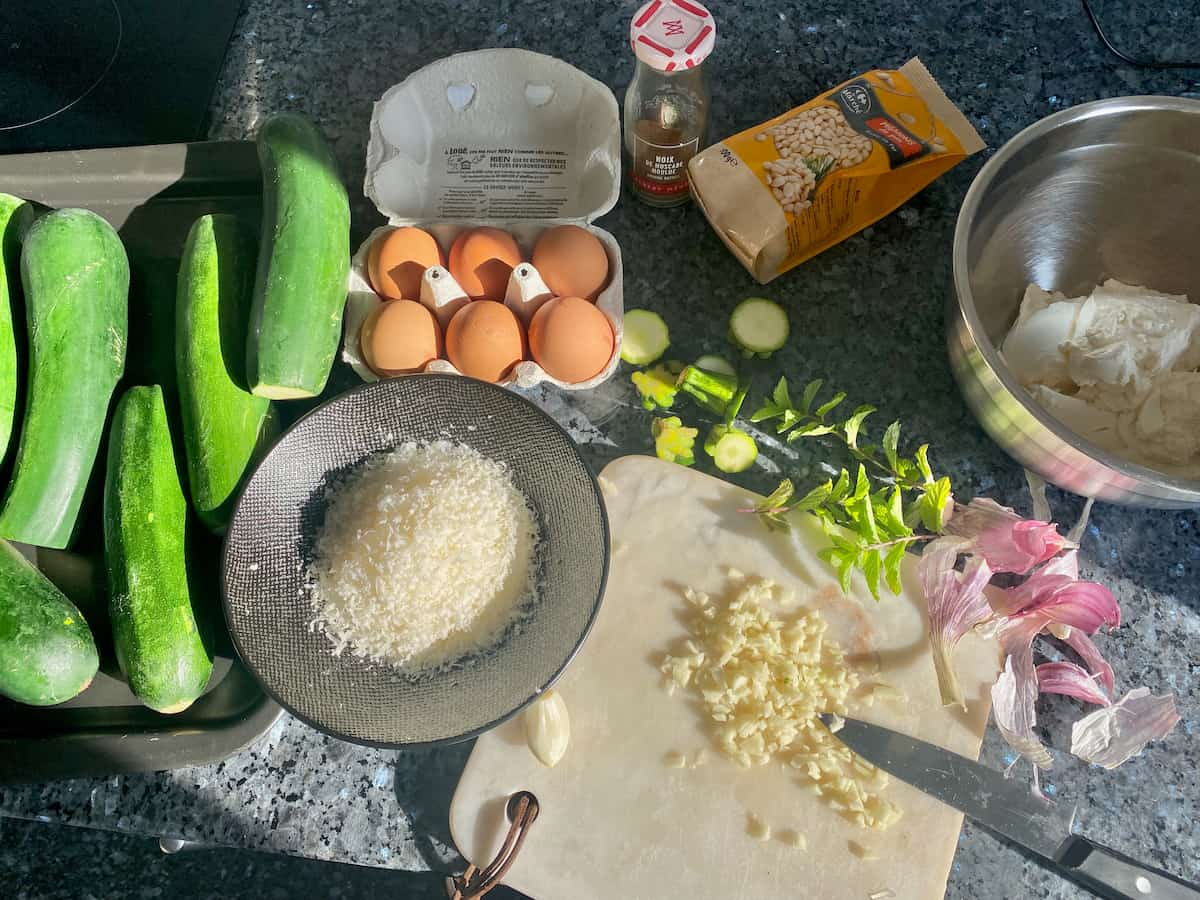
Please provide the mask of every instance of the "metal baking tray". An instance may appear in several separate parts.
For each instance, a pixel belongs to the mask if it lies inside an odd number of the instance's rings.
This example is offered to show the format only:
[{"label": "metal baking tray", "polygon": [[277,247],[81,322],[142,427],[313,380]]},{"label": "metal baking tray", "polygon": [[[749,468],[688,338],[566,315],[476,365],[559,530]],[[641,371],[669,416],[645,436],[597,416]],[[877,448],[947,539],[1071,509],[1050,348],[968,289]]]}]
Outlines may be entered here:
[{"label": "metal baking tray", "polygon": [[[238,661],[224,629],[219,596],[219,540],[201,538],[194,551],[212,559],[211,586],[199,600],[217,632],[215,670],[206,693],[186,711],[168,717],[145,708],[128,690],[113,659],[103,586],[101,559],[100,492],[106,446],[102,446],[91,479],[77,539],[68,552],[22,548],[80,607],[93,629],[101,654],[101,671],[88,689],[68,703],[39,709],[0,699],[0,783],[40,782],[54,779],[159,770],[219,761],[254,741],[269,729],[282,712]],[[173,391],[175,278],[184,240],[193,220],[206,212],[227,212],[241,216],[256,234],[261,211],[261,176],[254,145],[248,142],[209,142],[116,149],[44,153],[0,157],[0,190],[54,207],[87,207],[107,219],[118,230],[131,260],[130,347],[142,350],[128,355],[124,384],[159,383]]]}]

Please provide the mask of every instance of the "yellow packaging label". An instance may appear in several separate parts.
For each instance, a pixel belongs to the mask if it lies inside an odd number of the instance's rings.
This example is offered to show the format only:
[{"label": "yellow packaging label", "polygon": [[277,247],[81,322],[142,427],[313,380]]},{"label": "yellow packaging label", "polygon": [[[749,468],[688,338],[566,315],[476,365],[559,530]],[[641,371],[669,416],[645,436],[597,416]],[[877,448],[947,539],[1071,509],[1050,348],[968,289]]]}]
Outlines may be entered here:
[{"label": "yellow packaging label", "polygon": [[688,167],[693,194],[720,237],[759,282],[764,283],[880,219],[967,156],[983,148],[984,143],[959,110],[951,103],[919,60],[914,58],[896,71],[872,71],[848,81],[805,104],[710,147],[692,159]]}]

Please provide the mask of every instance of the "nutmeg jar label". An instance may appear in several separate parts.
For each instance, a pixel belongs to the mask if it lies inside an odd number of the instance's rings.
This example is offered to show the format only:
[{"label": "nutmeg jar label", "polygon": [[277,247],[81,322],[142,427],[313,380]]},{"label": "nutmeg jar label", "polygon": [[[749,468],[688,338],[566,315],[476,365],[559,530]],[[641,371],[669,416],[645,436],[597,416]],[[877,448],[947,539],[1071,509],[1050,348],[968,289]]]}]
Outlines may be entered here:
[{"label": "nutmeg jar label", "polygon": [[896,70],[876,70],[860,75],[779,116],[708,147],[692,159],[688,167],[692,193],[721,239],[758,281],[764,283],[839,242],[886,215],[967,156],[983,148],[985,143],[916,57]]},{"label": "nutmeg jar label", "polygon": [[[656,142],[643,135],[641,126],[646,123],[639,122],[633,145],[633,170],[630,177],[636,189],[645,193],[666,197],[681,195],[688,193],[687,164],[698,151],[698,137],[682,143],[672,142]],[[670,141],[671,135],[662,129],[657,130],[665,133],[653,136],[660,141]]]}]

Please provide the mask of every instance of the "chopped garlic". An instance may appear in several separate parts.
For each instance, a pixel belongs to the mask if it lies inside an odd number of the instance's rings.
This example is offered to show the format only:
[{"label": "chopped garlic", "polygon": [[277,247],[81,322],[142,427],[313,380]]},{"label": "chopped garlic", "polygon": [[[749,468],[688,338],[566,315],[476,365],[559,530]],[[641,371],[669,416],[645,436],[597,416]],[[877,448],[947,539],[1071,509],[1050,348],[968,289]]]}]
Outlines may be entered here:
[{"label": "chopped garlic", "polygon": [[735,581],[739,582],[745,580],[745,573],[735,567],[729,566],[726,571],[727,578],[731,581]]},{"label": "chopped garlic", "polygon": [[807,850],[807,840],[805,835],[796,829],[791,829],[780,832],[778,836],[782,841],[795,849],[802,850]]},{"label": "chopped garlic", "polygon": [[671,751],[666,754],[664,762],[668,768],[673,768],[680,769],[686,767],[686,759],[684,755],[676,751]]},{"label": "chopped garlic", "polygon": [[570,723],[566,705],[561,695],[556,690],[549,690],[525,711],[523,718],[528,746],[538,760],[547,767],[554,767],[564,756],[570,740]]},{"label": "chopped garlic", "polygon": [[708,753],[704,748],[700,748],[695,754],[690,765],[691,768],[696,768],[706,764],[708,760]]},{"label": "chopped garlic", "polygon": [[871,892],[868,896],[868,900],[891,900],[896,897],[895,892],[889,888],[883,889]]},{"label": "chopped garlic", "polygon": [[[878,794],[887,784],[886,774],[857,757],[831,734],[842,726],[848,698],[860,688],[859,674],[848,668],[843,649],[826,635],[827,624],[816,611],[802,609],[781,620],[768,608],[779,592],[773,582],[742,577],[731,597],[719,603],[688,587],[682,593],[692,607],[688,623],[689,635],[678,655],[665,655],[661,667],[669,694],[680,688],[698,696],[710,721],[710,730],[722,754],[743,769],[778,761],[793,769],[827,806],[862,828],[882,830],[901,816],[898,809]],[[834,724],[827,730],[818,717],[822,711],[834,714]]]},{"label": "chopped garlic", "polygon": [[865,861],[878,860],[879,858],[874,850],[859,843],[853,840],[849,840],[848,845],[851,852],[857,857]]},{"label": "chopped garlic", "polygon": [[828,726],[830,733],[836,733],[844,728],[845,722],[843,718],[836,714],[832,714],[830,722]]},{"label": "chopped garlic", "polygon": [[769,841],[771,836],[771,827],[753,814],[749,814],[747,821],[747,833],[756,840],[764,842]]},{"label": "chopped garlic", "polygon": [[866,693],[864,699],[868,696],[872,700],[881,700],[902,702],[908,699],[906,694],[887,682],[874,682],[866,686]]}]

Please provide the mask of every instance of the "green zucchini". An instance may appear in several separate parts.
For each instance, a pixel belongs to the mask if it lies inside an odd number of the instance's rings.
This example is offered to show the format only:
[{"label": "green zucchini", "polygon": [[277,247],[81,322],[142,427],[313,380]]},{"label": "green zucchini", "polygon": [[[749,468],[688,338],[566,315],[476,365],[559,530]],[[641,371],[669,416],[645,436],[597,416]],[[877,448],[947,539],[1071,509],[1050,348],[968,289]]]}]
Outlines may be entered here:
[{"label": "green zucchini", "polygon": [[257,135],[257,148],[263,175],[263,205],[262,228],[247,348],[247,377],[253,394],[272,399],[311,397],[323,391],[336,354],[347,293],[350,219],[348,197],[331,150],[311,121],[297,114],[280,114],[268,119]]},{"label": "green zucchini", "polygon": [[212,658],[195,614],[187,564],[187,510],[161,388],[157,385],[130,387],[118,402],[110,431],[103,511],[105,558],[109,589],[109,608],[116,657],[133,693],[149,707],[165,714],[185,710],[204,690],[212,672]]},{"label": "green zucchini", "polygon": [[621,351],[621,359],[633,365],[648,365],[661,357],[669,346],[669,330],[663,318],[653,311],[642,309],[633,309],[624,312]]},{"label": "green zucchini", "polygon": [[242,481],[264,447],[278,432],[278,419],[270,400],[248,393],[244,370],[244,352],[254,267],[254,244],[234,215],[204,215],[193,224],[186,241],[179,270],[175,329],[177,377],[192,505],[204,525],[216,533],[224,533]]},{"label": "green zucchini", "polygon": [[703,355],[695,361],[693,365],[697,368],[713,374],[730,375],[737,375],[735,367],[723,357],[715,355]]},{"label": "green zucchini", "polygon": [[61,703],[77,695],[89,686],[98,669],[98,652],[92,634],[82,614],[72,602],[7,541],[0,541],[0,694],[21,703],[39,706]]},{"label": "green zucchini", "polygon": [[730,425],[716,425],[709,431],[704,444],[704,450],[713,458],[716,468],[727,473],[739,473],[749,468],[757,458],[758,450],[756,443],[750,435]]},{"label": "green zucchini", "polygon": [[6,455],[14,420],[19,384],[17,353],[17,335],[14,329],[15,312],[13,306],[19,273],[19,254],[20,246],[19,229],[22,212],[29,208],[25,200],[0,192],[0,460]]},{"label": "green zucchini", "polygon": [[127,336],[129,265],[122,243],[110,224],[92,212],[78,209],[62,209],[45,214],[32,225],[25,236],[20,259],[29,341],[28,381],[23,425],[13,474],[0,513],[0,537],[51,548],[65,548],[72,539],[84,493],[100,443],[112,393],[124,369]]},{"label": "green zucchini", "polygon": [[785,309],[779,304],[766,298],[752,297],[740,302],[731,315],[729,330],[731,338],[742,350],[744,355],[766,358],[785,344],[789,335],[789,322]]}]

